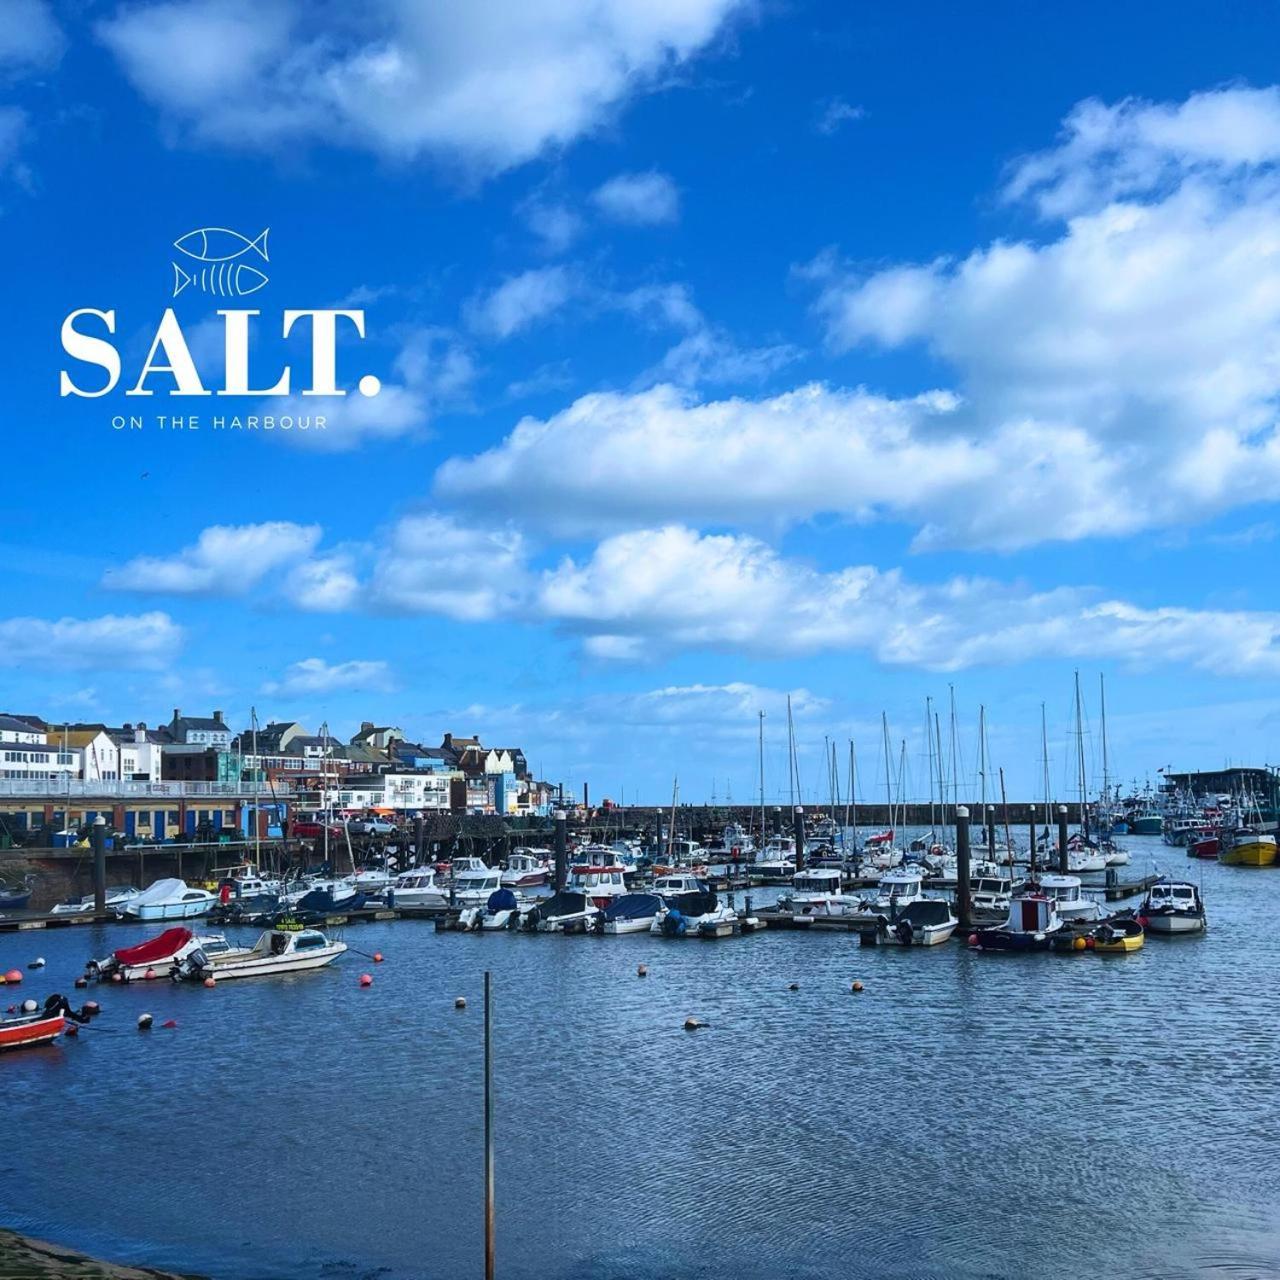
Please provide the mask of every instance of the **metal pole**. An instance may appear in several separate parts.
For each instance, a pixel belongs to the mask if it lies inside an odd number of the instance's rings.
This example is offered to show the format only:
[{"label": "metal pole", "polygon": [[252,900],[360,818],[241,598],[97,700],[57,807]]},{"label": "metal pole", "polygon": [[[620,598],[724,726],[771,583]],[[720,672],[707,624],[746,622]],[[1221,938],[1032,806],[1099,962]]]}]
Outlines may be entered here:
[{"label": "metal pole", "polygon": [[1037,864],[1037,833],[1036,822],[1033,809],[1029,822],[1029,873],[1032,880],[1036,878]]},{"label": "metal pole", "polygon": [[1069,874],[1068,831],[1068,809],[1066,805],[1058,805],[1058,850],[1059,872],[1064,875]]},{"label": "metal pole", "polygon": [[105,914],[106,905],[105,832],[106,828],[105,819],[99,814],[90,826],[90,839],[93,855],[93,866],[95,914],[100,915]]},{"label": "metal pole", "polygon": [[804,870],[805,860],[805,835],[804,812],[802,807],[796,805],[793,815],[793,833],[795,844],[795,864],[797,873]]},{"label": "metal pole", "polygon": [[491,971],[484,971],[484,1124],[485,1146],[485,1272],[486,1280],[493,1280],[495,1272],[495,1207],[494,1184],[493,1111],[491,1037]]},{"label": "metal pole", "polygon": [[557,810],[553,812],[554,825],[555,873],[555,887],[557,893],[563,891],[567,880],[567,816],[565,810]]},{"label": "metal pole", "polygon": [[988,859],[994,861],[995,841],[995,807],[989,804],[986,808],[986,839]]},{"label": "metal pole", "polygon": [[969,809],[965,806],[956,806],[955,814],[957,881],[956,898],[957,917],[960,929],[967,932],[971,927],[970,870],[970,834]]}]

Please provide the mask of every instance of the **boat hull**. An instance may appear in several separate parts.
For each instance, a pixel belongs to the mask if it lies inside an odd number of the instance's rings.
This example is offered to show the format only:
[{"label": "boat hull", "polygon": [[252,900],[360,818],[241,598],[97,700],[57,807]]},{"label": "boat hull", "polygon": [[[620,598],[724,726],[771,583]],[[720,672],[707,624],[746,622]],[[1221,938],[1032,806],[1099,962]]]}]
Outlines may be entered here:
[{"label": "boat hull", "polygon": [[203,971],[212,976],[219,982],[227,979],[272,976],[317,969],[329,965],[347,950],[346,943],[333,943],[329,947],[300,954],[290,954],[282,957],[262,956],[253,958],[234,956],[214,962]]},{"label": "boat hull", "polygon": [[36,1016],[0,1023],[0,1051],[6,1051],[51,1043],[65,1028],[65,1018],[61,1013],[52,1017]]},{"label": "boat hull", "polygon": [[1129,831],[1136,835],[1158,835],[1163,833],[1163,817],[1158,816],[1146,816],[1134,818],[1129,824]]},{"label": "boat hull", "polygon": [[1261,867],[1273,865],[1277,858],[1277,845],[1273,842],[1250,841],[1234,845],[1220,853],[1219,860],[1224,865]]},{"label": "boat hull", "polygon": [[138,905],[129,904],[124,908],[125,914],[144,922],[152,922],[195,918],[207,914],[216,903],[216,899],[211,896],[208,901],[197,901],[185,903],[150,903]]},{"label": "boat hull", "polygon": [[602,932],[607,935],[614,935],[644,933],[649,933],[657,917],[656,915],[629,919],[623,919],[607,921],[602,925]]},{"label": "boat hull", "polygon": [[1147,933],[1170,935],[1201,933],[1206,929],[1206,921],[1204,915],[1162,914],[1145,915]]}]

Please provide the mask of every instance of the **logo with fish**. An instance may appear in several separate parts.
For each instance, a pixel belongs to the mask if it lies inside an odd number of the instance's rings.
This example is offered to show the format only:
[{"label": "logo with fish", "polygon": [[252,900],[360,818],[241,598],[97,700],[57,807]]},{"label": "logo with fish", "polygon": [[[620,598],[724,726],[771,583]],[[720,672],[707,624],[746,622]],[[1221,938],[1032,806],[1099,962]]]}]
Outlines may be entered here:
[{"label": "logo with fish", "polygon": [[269,227],[252,239],[235,230],[219,227],[202,227],[187,233],[174,241],[174,247],[192,261],[187,267],[173,261],[174,281],[173,298],[189,288],[218,297],[241,297],[254,293],[269,282],[269,277],[256,265],[257,261],[269,262],[267,243]]}]

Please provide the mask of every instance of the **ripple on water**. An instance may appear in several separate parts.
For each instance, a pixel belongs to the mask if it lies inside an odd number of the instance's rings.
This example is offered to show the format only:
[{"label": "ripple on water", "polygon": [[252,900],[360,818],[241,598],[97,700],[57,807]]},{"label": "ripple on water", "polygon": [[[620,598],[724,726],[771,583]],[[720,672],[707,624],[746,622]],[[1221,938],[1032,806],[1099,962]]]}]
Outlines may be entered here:
[{"label": "ripple on water", "polygon": [[[99,992],[105,1013],[76,1044],[1,1060],[8,1103],[1,1197],[9,1223],[130,1261],[208,1272],[228,1280],[446,1276],[474,1273],[481,1250],[481,973],[494,971],[499,1255],[504,1277],[790,1277],[819,1280],[852,1274],[958,1280],[1105,1272],[1109,1277],[1259,1275],[1276,1270],[1279,1149],[1271,1082],[1280,944],[1270,927],[1280,874],[1210,866],[1204,872],[1212,928],[1205,939],[1159,941],[1126,958],[979,955],[963,949],[860,948],[851,936],[764,934],[729,942],[444,935],[413,921],[351,928],[348,942],[388,956],[367,992],[355,986],[363,961],[276,982],[225,984],[211,992],[161,982]],[[132,940],[129,930],[72,929],[42,934],[43,989],[67,988],[86,957]],[[2,936],[0,968],[28,961],[29,937]],[[141,1010],[180,1022],[175,1032],[132,1030]],[[682,1030],[690,1014],[709,1024],[696,1034]],[[1156,841],[1162,862],[1183,869]]]}]

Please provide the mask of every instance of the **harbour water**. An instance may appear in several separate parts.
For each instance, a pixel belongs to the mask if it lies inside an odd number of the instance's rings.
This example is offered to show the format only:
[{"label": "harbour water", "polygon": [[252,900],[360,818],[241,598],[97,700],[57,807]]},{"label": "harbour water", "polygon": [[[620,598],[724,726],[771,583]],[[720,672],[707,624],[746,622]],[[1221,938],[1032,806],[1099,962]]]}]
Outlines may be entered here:
[{"label": "harbour water", "polygon": [[[1204,938],[1151,940],[1131,957],[975,954],[963,947],[862,948],[851,934],[768,933],[720,941],[437,933],[427,922],[399,921],[348,928],[350,945],[387,956],[378,966],[351,952],[334,969],[207,990],[160,981],[96,990],[105,1011],[77,1040],[0,1059],[6,1109],[0,1160],[0,1221],[114,1259],[238,1280],[391,1280],[482,1273],[482,971],[494,971],[498,1273],[505,1277],[935,1277],[948,1280],[1106,1273],[1110,1277],[1261,1276],[1280,1270],[1280,1128],[1274,1124],[1280,873],[1197,864],[1156,840],[1128,839],[1137,873],[1158,867],[1203,881],[1211,928]],[[46,957],[47,969],[25,975],[22,996],[70,990],[85,961],[155,931],[115,926],[0,935],[0,969]],[[151,1033],[134,1029],[141,1011],[156,1016]],[[681,1029],[690,1014],[709,1024],[694,1034]]]}]

